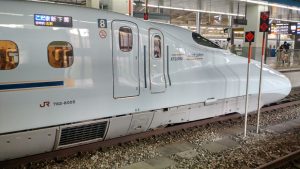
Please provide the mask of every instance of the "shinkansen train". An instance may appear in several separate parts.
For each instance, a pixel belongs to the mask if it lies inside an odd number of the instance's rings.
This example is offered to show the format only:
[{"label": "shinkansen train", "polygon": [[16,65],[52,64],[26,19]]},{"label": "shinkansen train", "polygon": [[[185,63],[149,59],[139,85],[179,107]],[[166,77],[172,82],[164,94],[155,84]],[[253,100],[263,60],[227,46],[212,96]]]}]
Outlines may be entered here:
[{"label": "shinkansen train", "polygon": [[[17,158],[114,138],[155,129],[178,123],[183,123],[233,113],[244,113],[246,86],[247,59],[229,53],[207,39],[196,33],[171,25],[148,22],[121,14],[73,6],[21,1],[1,0],[0,5],[0,161]],[[287,96],[291,89],[290,81],[282,74],[264,65],[263,70],[262,97],[262,103],[267,104],[277,101]],[[249,111],[255,111],[257,103],[260,63],[252,61],[250,69],[249,102]]]}]

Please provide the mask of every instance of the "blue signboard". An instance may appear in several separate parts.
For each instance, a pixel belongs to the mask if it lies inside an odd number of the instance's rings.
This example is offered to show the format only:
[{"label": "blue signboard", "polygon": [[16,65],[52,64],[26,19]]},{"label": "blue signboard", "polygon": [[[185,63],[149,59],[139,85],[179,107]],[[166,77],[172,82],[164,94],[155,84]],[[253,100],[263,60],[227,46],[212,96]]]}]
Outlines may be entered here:
[{"label": "blue signboard", "polygon": [[273,3],[283,4],[286,5],[291,6],[295,6],[300,7],[300,0],[268,0],[268,2]]},{"label": "blue signboard", "polygon": [[41,26],[58,27],[72,27],[73,25],[72,21],[72,17],[68,16],[61,16],[51,15],[39,14],[35,14],[34,17],[34,24],[37,26]]}]

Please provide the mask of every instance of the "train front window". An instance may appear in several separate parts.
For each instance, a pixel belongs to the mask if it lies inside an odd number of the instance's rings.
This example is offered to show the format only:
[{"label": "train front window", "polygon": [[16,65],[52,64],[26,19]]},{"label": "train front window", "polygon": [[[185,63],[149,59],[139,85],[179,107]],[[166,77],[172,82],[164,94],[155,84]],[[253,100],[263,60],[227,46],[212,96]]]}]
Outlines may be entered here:
[{"label": "train front window", "polygon": [[9,70],[13,69],[17,67],[19,63],[19,53],[17,45],[14,42],[5,40],[0,40],[0,70]]},{"label": "train front window", "polygon": [[48,61],[51,66],[55,68],[65,68],[69,67],[73,64],[74,60],[73,52],[73,48],[71,44],[67,42],[61,41],[53,41],[55,42],[51,42],[48,46]]},{"label": "train front window", "polygon": [[120,27],[119,32],[119,46],[121,51],[126,52],[130,52],[132,50],[133,42],[132,32],[131,28],[127,27]]},{"label": "train front window", "polygon": [[209,40],[200,35],[200,34],[193,32],[192,35],[194,41],[199,44],[205,46],[210,47],[217,48],[221,49],[221,47]]}]

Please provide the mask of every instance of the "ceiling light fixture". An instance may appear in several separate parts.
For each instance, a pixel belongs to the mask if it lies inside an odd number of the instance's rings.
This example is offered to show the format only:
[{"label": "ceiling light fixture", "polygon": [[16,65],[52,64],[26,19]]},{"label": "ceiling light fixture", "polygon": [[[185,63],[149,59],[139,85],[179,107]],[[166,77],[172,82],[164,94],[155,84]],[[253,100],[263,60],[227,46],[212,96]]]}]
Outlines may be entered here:
[{"label": "ceiling light fixture", "polygon": [[299,23],[300,21],[291,20],[283,19],[273,18],[269,18],[272,20],[274,20],[286,22],[292,22]]},{"label": "ceiling light fixture", "polygon": [[288,9],[300,11],[300,8],[298,7],[293,6],[289,6],[281,4],[274,3],[270,3],[266,1],[249,0],[241,0],[239,1],[245,2],[257,4],[262,5],[270,6],[275,7]]},{"label": "ceiling light fixture", "polygon": [[[193,9],[185,8],[175,7],[165,6],[161,6],[149,4],[148,7],[159,8],[166,9],[179,10],[184,11],[197,12],[204,13],[217,14],[221,15],[236,16],[240,16],[244,17],[246,15],[241,14],[229,13],[224,12],[210,11],[203,10]],[[145,6],[144,3],[143,6]]]}]

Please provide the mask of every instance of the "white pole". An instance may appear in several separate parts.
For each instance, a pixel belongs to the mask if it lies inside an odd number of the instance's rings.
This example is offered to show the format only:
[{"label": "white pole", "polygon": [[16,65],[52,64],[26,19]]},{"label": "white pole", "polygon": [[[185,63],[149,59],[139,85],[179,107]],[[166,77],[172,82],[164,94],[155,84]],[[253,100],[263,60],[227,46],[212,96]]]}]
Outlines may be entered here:
[{"label": "white pole", "polygon": [[251,53],[251,41],[249,44],[248,54],[248,58],[247,73],[246,91],[245,109],[245,117],[244,132],[244,138],[248,137],[247,136],[247,124],[248,108],[248,94],[249,82],[250,66]]},{"label": "white pole", "polygon": [[265,55],[265,32],[263,32],[263,39],[262,50],[261,65],[260,73],[259,88],[258,100],[257,115],[257,129],[256,133],[259,133],[260,129],[260,118],[261,110],[260,112],[261,102],[261,93],[262,81],[262,77],[263,63]]}]

